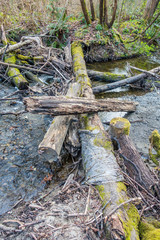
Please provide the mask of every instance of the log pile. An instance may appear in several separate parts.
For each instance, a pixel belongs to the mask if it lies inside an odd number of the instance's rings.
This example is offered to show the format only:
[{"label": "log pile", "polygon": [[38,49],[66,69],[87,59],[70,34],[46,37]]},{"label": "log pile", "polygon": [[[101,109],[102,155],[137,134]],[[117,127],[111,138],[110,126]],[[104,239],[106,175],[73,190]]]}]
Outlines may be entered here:
[{"label": "log pile", "polygon": [[[37,67],[17,65],[16,62],[18,56],[15,50],[26,45],[36,42],[43,49],[42,43],[38,40],[33,38],[29,39],[23,38],[21,42],[13,45],[8,45],[4,37],[6,46],[0,50],[0,55],[4,55],[4,61],[0,62],[1,66],[7,67],[7,74],[11,77],[11,81],[18,89],[28,89],[37,93],[29,84],[28,80],[32,80],[40,85],[41,96],[24,97],[25,110],[31,113],[38,114],[48,114],[55,117],[39,146],[39,152],[47,162],[52,163],[61,160],[62,152],[65,144],[69,143],[71,148],[81,148],[81,152],[83,167],[85,171],[85,183],[94,185],[98,191],[104,205],[104,216],[103,218],[106,229],[107,239],[119,240],[122,239],[140,239],[138,227],[140,220],[140,215],[135,205],[141,205],[144,200],[143,194],[149,197],[148,201],[153,202],[154,206],[160,207],[160,189],[158,185],[157,180],[150,170],[146,165],[138,152],[129,136],[129,131],[130,123],[125,119],[113,119],[110,124],[110,132],[106,132],[98,115],[100,111],[114,112],[118,111],[128,112],[132,112],[136,110],[137,103],[135,102],[114,99],[96,100],[94,94],[129,84],[140,80],[146,78],[148,74],[158,78],[157,74],[160,70],[160,67],[126,79],[125,76],[114,75],[105,73],[105,76],[100,73],[91,71],[86,69],[82,47],[79,42],[68,43],[65,50],[66,54],[66,63],[52,56],[47,56],[46,63],[41,64]],[[57,87],[53,94],[51,87],[44,84],[35,74],[39,73],[46,74],[51,76],[54,74],[60,78],[58,85],[60,92]],[[139,195],[133,198],[128,195],[125,183],[126,179],[135,184],[137,189],[139,189]],[[88,75],[95,80],[102,80],[111,82],[110,84],[92,88],[91,82]],[[73,64],[74,76],[75,82],[70,81],[73,77],[67,69],[71,69],[71,64]],[[119,164],[118,158],[120,158],[126,171],[123,174]],[[23,69],[26,71],[23,77],[20,71]],[[88,226],[94,222],[94,218],[91,222],[85,224]],[[74,150],[70,155],[77,156]],[[53,81],[52,86],[54,87],[56,83]],[[113,149],[116,148],[116,156]],[[47,92],[47,96],[43,95]]]}]

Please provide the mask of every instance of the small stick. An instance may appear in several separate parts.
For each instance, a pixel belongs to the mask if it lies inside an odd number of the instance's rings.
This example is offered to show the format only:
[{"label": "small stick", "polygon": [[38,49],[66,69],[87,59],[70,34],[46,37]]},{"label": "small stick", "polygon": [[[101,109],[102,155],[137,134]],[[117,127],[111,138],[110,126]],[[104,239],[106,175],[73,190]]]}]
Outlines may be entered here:
[{"label": "small stick", "polygon": [[20,69],[24,69],[30,71],[41,73],[49,75],[51,75],[52,77],[53,73],[45,71],[30,67],[18,65],[17,64],[13,64],[5,63],[0,61],[0,65],[4,65],[4,66],[16,68]]},{"label": "small stick", "polygon": [[160,79],[160,76],[157,74],[144,70],[133,66],[129,65],[129,67],[136,70],[147,74],[155,77],[159,79]]},{"label": "small stick", "polygon": [[91,187],[89,185],[88,195],[86,204],[85,213],[86,214],[87,214],[89,206],[90,200]]},{"label": "small stick", "polygon": [[3,115],[1,116],[6,115],[15,115],[15,116],[27,113],[27,111],[22,111],[18,112],[0,112],[0,115]]}]

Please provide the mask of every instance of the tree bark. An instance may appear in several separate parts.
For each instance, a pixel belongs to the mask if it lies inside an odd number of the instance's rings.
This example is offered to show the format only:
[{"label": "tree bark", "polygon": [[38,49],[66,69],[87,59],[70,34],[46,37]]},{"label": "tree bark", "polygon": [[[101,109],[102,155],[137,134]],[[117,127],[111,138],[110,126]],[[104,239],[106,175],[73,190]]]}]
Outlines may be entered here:
[{"label": "tree bark", "polygon": [[84,16],[87,24],[91,24],[91,20],[89,16],[86,4],[86,1],[84,0],[80,0],[81,5]]},{"label": "tree bark", "polygon": [[[113,89],[124,86],[128,84],[134,83],[138,81],[147,77],[147,74],[145,73],[143,73],[129,78],[123,79],[125,80],[118,81],[114,83],[107,84],[100,86],[94,87],[93,89],[93,93],[97,94],[100,93],[105,92],[105,91]],[[160,67],[158,67],[149,71],[152,73],[158,73],[160,71]]]},{"label": "tree bark", "polygon": [[104,10],[104,0],[100,0],[99,9],[99,14],[100,24],[102,25],[103,24]]},{"label": "tree bark", "polygon": [[114,5],[113,10],[112,17],[110,22],[106,22],[106,23],[109,29],[110,28],[111,28],[115,20],[117,8],[117,0],[114,0]]},{"label": "tree bark", "polygon": [[[81,124],[80,137],[82,147],[82,151],[83,163],[86,175],[86,182],[91,184],[95,184],[105,204],[109,200],[111,199],[110,204],[105,210],[105,214],[107,215],[120,203],[128,199],[125,186],[123,182],[123,177],[121,173],[115,157],[113,153],[112,145],[109,136],[105,131],[101,122],[97,114],[90,114],[87,116],[82,116],[80,120]],[[131,204],[127,206],[122,211],[118,210],[108,218],[106,223],[107,229],[107,239],[119,240],[122,239],[139,239],[137,228],[139,220],[139,216],[135,206]],[[81,96],[89,98],[94,100],[94,96],[91,87],[91,83],[88,78],[82,50],[80,43],[75,42],[72,44],[73,66],[77,81],[81,83],[82,89]],[[132,212],[133,209],[133,213],[129,217],[128,212]],[[130,226],[127,227],[128,223]]]},{"label": "tree bark", "polygon": [[154,12],[155,12],[158,5],[160,1],[160,0],[148,0],[145,8],[144,15],[144,19],[148,21],[153,17]]},{"label": "tree bark", "polygon": [[[123,158],[125,166],[126,166],[129,176],[154,195],[158,196],[160,200],[160,190],[157,185],[156,181],[153,176],[151,172],[144,162],[140,155],[136,149],[132,141],[129,136],[129,130],[130,124],[128,120],[123,118],[114,118],[116,119],[112,119],[110,123],[111,131],[113,138],[116,142],[116,143],[120,157]],[[124,129],[125,126],[128,126],[128,129]]]},{"label": "tree bark", "polygon": [[92,18],[92,21],[95,21],[96,16],[95,15],[95,10],[93,0],[90,0],[90,6]]},{"label": "tree bark", "polygon": [[100,72],[91,70],[87,70],[87,73],[91,80],[98,81],[109,82],[107,83],[114,82],[118,82],[116,81],[124,79],[128,76],[120,74],[116,74],[108,72]]},{"label": "tree bark", "polygon": [[136,110],[136,105],[138,104],[130,101],[124,101],[116,99],[95,100],[86,98],[70,98],[62,96],[58,97],[44,96],[40,97],[36,97],[24,98],[24,102],[26,106],[26,110],[32,113],[49,114],[53,116],[60,115],[78,114],[87,113],[97,112],[102,111],[106,111],[111,112],[109,111],[118,112],[122,111],[127,112],[131,112]]}]

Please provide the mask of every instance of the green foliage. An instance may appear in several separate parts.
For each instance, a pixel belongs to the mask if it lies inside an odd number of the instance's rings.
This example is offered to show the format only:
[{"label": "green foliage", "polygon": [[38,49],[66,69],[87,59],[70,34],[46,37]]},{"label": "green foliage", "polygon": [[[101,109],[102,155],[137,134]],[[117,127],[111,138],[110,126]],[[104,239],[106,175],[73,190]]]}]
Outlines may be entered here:
[{"label": "green foliage", "polygon": [[128,34],[129,33],[129,29],[128,28],[124,28],[123,30],[123,34],[127,34],[126,33]]},{"label": "green foliage", "polygon": [[153,45],[149,45],[145,42],[141,41],[137,41],[136,43],[134,42],[126,44],[125,45],[125,46],[127,50],[132,52],[132,53],[140,55],[141,54],[146,54],[148,57],[151,53],[151,52],[155,51],[155,46]]},{"label": "green foliage", "polygon": [[102,25],[98,24],[97,24],[95,28],[95,29],[99,31],[103,30],[103,29]]}]

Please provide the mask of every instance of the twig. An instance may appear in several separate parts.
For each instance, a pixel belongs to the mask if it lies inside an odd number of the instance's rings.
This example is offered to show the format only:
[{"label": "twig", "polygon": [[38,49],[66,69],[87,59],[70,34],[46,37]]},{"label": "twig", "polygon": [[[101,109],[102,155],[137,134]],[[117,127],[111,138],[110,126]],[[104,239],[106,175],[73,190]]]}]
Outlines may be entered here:
[{"label": "twig", "polygon": [[67,83],[69,80],[70,79],[66,79],[62,73],[50,62],[49,63],[58,73]]},{"label": "twig", "polygon": [[133,66],[129,65],[129,67],[138,71],[143,72],[147,74],[157,78],[160,79],[160,76],[157,74],[144,70]]},{"label": "twig", "polygon": [[91,187],[89,185],[88,195],[86,204],[85,213],[86,214],[87,214],[89,206],[90,200]]}]

